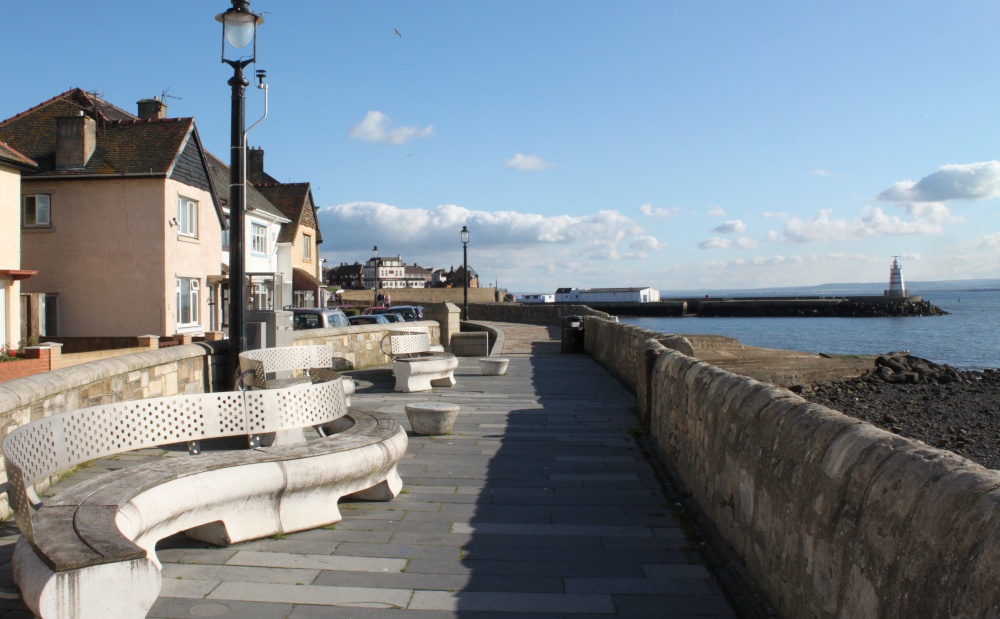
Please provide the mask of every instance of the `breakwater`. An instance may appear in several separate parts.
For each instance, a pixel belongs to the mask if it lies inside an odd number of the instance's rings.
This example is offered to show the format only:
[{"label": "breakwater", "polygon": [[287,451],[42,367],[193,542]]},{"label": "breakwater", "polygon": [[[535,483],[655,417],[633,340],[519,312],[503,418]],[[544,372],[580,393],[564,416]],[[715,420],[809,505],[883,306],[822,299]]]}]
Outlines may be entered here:
[{"label": "breakwater", "polygon": [[588,303],[588,307],[612,315],[632,317],[665,317],[688,316],[715,317],[886,317],[943,315],[947,313],[919,297],[892,298],[873,296],[846,296],[842,297],[777,297],[755,298],[697,298],[667,299],[652,303]]}]

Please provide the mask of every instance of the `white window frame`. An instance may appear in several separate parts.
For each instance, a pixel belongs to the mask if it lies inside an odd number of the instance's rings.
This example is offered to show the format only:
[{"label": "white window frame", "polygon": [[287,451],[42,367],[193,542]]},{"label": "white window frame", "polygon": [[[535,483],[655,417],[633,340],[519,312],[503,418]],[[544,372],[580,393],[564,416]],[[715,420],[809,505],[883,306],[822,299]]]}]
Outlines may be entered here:
[{"label": "white window frame", "polygon": [[[51,227],[51,194],[29,194],[23,196],[22,203],[22,227],[27,228],[34,228]],[[30,200],[32,207],[32,221],[29,223],[28,214],[28,205]]]},{"label": "white window frame", "polygon": [[265,255],[267,254],[267,236],[268,226],[254,222],[251,222],[251,252],[258,254]]},{"label": "white window frame", "polygon": [[303,260],[310,261],[312,258],[312,236],[307,234],[303,234],[303,252],[302,256]]},{"label": "white window frame", "polygon": [[190,278],[176,277],[176,320],[178,326],[191,326],[200,324],[200,295],[201,291],[200,280],[197,278]]},{"label": "white window frame", "polygon": [[198,238],[198,223],[199,205],[198,201],[182,196],[178,196],[178,233],[182,236]]},{"label": "white window frame", "polygon": [[14,342],[8,342],[7,325],[8,321],[7,318],[8,310],[7,299],[8,285],[7,281],[0,281],[0,349],[5,349],[8,344],[14,344]]},{"label": "white window frame", "polygon": [[223,249],[227,249],[230,247],[230,243],[231,225],[230,217],[227,213],[225,216],[226,228],[221,231],[221,235],[222,245]]}]

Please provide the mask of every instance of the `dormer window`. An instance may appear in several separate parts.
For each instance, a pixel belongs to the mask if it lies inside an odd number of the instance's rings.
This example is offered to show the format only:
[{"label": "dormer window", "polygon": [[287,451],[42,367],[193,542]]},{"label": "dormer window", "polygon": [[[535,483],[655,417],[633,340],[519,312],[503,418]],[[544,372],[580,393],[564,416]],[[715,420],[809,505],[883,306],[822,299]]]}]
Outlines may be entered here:
[{"label": "dormer window", "polygon": [[50,208],[50,195],[42,194],[36,194],[23,196],[22,221],[22,226],[26,228],[47,227],[51,227]]}]

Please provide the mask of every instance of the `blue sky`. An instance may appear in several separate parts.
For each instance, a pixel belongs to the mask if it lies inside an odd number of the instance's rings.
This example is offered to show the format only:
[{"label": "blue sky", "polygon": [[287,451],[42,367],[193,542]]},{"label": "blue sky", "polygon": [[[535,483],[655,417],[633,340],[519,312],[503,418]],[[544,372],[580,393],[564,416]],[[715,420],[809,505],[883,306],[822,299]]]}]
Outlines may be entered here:
[{"label": "blue sky", "polygon": [[[900,255],[907,280],[1000,277],[1000,122],[1000,47],[995,44],[1000,5],[982,0],[882,2],[564,1],[401,2],[304,0],[251,0],[251,9],[266,12],[258,43],[258,67],[268,70],[270,115],[250,136],[250,145],[265,148],[268,173],[283,181],[311,181],[324,237],[321,254],[332,264],[367,259],[373,245],[410,263],[443,267],[461,264],[460,228],[470,228],[469,261],[484,279],[515,291],[549,292],[558,287],[650,286],[663,290],[754,288],[887,280],[892,255]],[[170,116],[194,116],[208,150],[228,159],[230,69],[220,62],[221,28],[213,16],[230,6],[226,1],[176,0],[149,12],[123,0],[98,0],[87,3],[4,3],[5,47],[17,51],[6,65],[0,117],[7,118],[75,86],[97,92],[114,104],[134,112],[136,100],[167,92]],[[263,96],[248,89],[248,121],[260,117]]]}]

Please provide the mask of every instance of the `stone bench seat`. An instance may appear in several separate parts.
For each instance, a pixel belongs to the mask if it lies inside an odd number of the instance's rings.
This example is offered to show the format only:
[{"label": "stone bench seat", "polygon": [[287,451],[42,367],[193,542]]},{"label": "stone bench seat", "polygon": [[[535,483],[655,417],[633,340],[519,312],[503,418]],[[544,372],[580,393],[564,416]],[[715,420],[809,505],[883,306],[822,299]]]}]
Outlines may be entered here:
[{"label": "stone bench seat", "polygon": [[[348,369],[350,364],[345,359],[334,357],[330,346],[320,345],[303,345],[269,348],[245,351],[239,354],[240,370],[244,383],[255,389],[279,389],[299,384],[327,380],[340,375],[336,372]],[[347,406],[350,406],[350,399],[356,389],[352,379],[346,379],[344,385]]]},{"label": "stone bench seat", "polygon": [[[435,387],[450,387],[455,386],[454,371],[458,366],[458,361],[454,354],[432,351],[428,333],[406,332],[397,332],[386,335],[382,342],[382,349],[393,359],[393,369],[396,379],[394,390],[398,392],[409,392],[428,391]],[[389,349],[385,350],[387,340]]]},{"label": "stone bench seat", "polygon": [[[2,445],[10,487],[8,495],[22,533],[14,552],[14,577],[26,605],[41,619],[144,617],[160,592],[161,578],[155,548],[157,541],[179,532],[213,544],[224,545],[327,525],[342,519],[336,502],[345,495],[367,500],[390,500],[402,487],[396,468],[407,447],[406,432],[396,421],[375,413],[346,408],[341,380],[275,390],[175,396],[101,406],[44,418],[13,430]],[[247,450],[209,452],[190,457],[165,458],[115,471],[77,484],[42,505],[33,489],[36,484],[79,463],[135,449],[260,432],[287,430],[293,427],[322,427],[325,437],[299,443]]]}]

